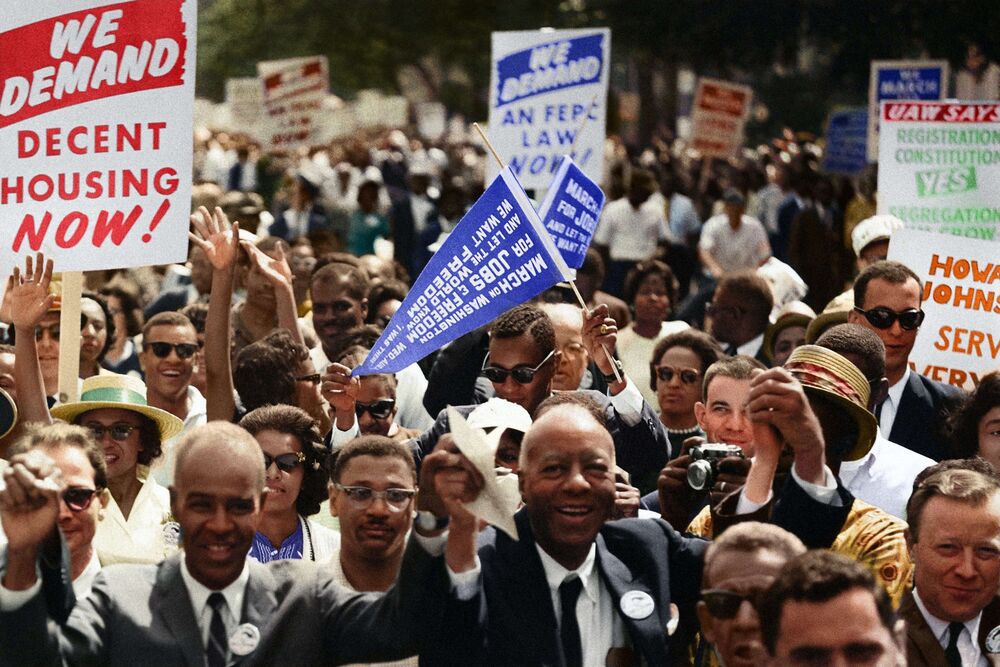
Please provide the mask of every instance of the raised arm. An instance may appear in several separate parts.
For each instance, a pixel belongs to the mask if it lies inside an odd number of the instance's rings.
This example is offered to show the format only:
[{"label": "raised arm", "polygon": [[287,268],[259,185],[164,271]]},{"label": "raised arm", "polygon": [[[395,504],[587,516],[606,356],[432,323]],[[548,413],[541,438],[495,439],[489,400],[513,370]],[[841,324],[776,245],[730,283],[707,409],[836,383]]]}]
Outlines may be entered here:
[{"label": "raised arm", "polygon": [[230,312],[235,266],[239,248],[238,223],[230,224],[225,214],[217,207],[213,215],[204,207],[200,207],[197,213],[190,217],[197,233],[189,233],[190,241],[201,248],[213,267],[212,283],[206,324],[205,349],[207,389],[207,420],[232,421],[235,411],[235,404],[230,351]]},{"label": "raised arm", "polygon": [[48,292],[53,269],[53,260],[46,261],[42,253],[38,253],[34,263],[30,254],[25,260],[25,267],[23,275],[16,266],[8,282],[5,303],[10,305],[9,316],[15,330],[15,366],[14,370],[19,414],[18,428],[22,429],[25,424],[32,422],[52,423],[48,407],[40,363],[38,359],[35,335],[35,328],[45,315],[54,302],[54,296]]},{"label": "raised arm", "polygon": [[274,289],[278,322],[278,326],[289,331],[295,341],[307,347],[298,326],[298,318],[296,302],[293,287],[293,276],[286,259],[283,240],[275,246],[276,257],[270,257],[250,242],[242,242],[241,246],[249,256],[255,268],[268,279]]}]

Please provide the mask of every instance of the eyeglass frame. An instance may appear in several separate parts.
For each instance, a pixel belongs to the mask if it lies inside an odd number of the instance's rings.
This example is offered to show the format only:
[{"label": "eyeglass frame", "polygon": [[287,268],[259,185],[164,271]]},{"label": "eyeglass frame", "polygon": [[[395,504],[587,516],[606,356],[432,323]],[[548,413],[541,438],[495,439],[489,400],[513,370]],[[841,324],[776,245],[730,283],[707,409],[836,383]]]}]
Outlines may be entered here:
[{"label": "eyeglass frame", "polygon": [[[203,344],[197,343],[171,343],[164,341],[143,341],[143,347],[144,351],[151,350],[156,357],[160,359],[165,359],[170,356],[171,350],[180,360],[187,360],[193,358],[198,352],[202,348]],[[157,351],[156,346],[169,346],[162,355]],[[186,352],[182,353],[181,349],[187,350],[192,347],[190,354]]]},{"label": "eyeglass frame", "polygon": [[[553,348],[545,358],[534,367],[530,367],[525,365],[520,365],[511,369],[507,369],[486,364],[489,360],[489,353],[484,359],[483,364],[480,370],[480,375],[487,378],[491,383],[498,384],[503,384],[509,377],[513,378],[515,382],[521,385],[526,385],[531,383],[537,373],[550,359],[554,357],[556,350]],[[529,376],[524,382],[514,374],[520,371],[529,373]],[[488,375],[486,371],[501,373],[503,377],[495,380]]]},{"label": "eyeglass frame", "polygon": [[[377,491],[369,487],[360,485],[345,485],[338,483],[332,483],[333,487],[346,495],[349,501],[361,508],[367,508],[378,499],[382,499],[391,512],[401,512],[405,510],[407,505],[414,499],[417,493],[417,489],[392,488],[381,491]],[[389,499],[388,494],[392,492],[404,492],[407,498],[398,505]],[[354,497],[353,493],[359,490],[368,491],[371,495],[367,500],[359,499]]]},{"label": "eyeglass frame", "polygon": [[[697,369],[689,367],[685,368],[677,367],[666,364],[652,366],[654,376],[660,381],[667,383],[671,382],[675,374],[679,377],[683,385],[693,385],[697,383],[702,376],[702,372]],[[694,373],[694,378],[689,382],[684,379],[684,373]],[[671,377],[666,378],[660,373],[661,369],[671,371]]]},{"label": "eyeglass frame", "polygon": [[[373,419],[380,420],[388,419],[391,415],[396,403],[396,399],[382,399],[368,403],[364,403],[359,401],[355,401],[355,415],[360,418],[366,411]],[[388,409],[385,414],[381,416],[376,414],[374,410],[378,404],[384,404],[389,403]]]},{"label": "eyeglass frame", "polygon": [[[90,507],[95,497],[101,493],[100,489],[85,487],[68,487],[61,492],[60,498],[73,513],[77,513],[85,511]],[[67,499],[67,494],[74,492],[85,492],[89,492],[84,502],[80,502],[74,503]]]},{"label": "eyeglass frame", "polygon": [[[131,435],[133,431],[141,429],[141,425],[136,425],[123,422],[117,422],[107,426],[96,422],[91,423],[86,423],[80,424],[89,431],[94,440],[100,442],[107,433],[115,442],[126,442]],[[128,429],[123,437],[117,437],[111,430],[116,428],[121,429]]]},{"label": "eyeglass frame", "polygon": [[[866,310],[856,306],[852,309],[863,315],[868,323],[880,330],[888,330],[898,321],[901,329],[908,331],[915,331],[921,326],[925,318],[926,314],[922,309],[916,308],[909,308],[902,311],[896,311],[884,306],[879,306]],[[881,326],[872,320],[872,314],[877,312],[888,313],[889,320],[887,326]],[[902,317],[914,314],[916,321],[913,326],[908,326],[903,323]]]},{"label": "eyeglass frame", "polygon": [[[701,591],[700,595],[702,602],[704,602],[708,611],[714,618],[722,620],[730,620],[736,617],[743,602],[745,601],[749,602],[756,612],[763,595],[767,589],[762,588],[748,594],[744,594],[725,589],[705,589]],[[713,596],[733,598],[738,598],[739,602],[735,607],[731,615],[724,615],[717,614],[713,611],[712,604],[709,600]]]},{"label": "eyeglass frame", "polygon": [[[272,457],[265,452],[262,452],[265,466],[265,470],[269,469],[273,463],[277,467],[279,471],[289,473],[293,472],[296,467],[305,463],[306,459],[306,455],[301,452],[286,452]],[[293,456],[297,459],[294,464],[284,463],[278,459],[289,456]]]}]

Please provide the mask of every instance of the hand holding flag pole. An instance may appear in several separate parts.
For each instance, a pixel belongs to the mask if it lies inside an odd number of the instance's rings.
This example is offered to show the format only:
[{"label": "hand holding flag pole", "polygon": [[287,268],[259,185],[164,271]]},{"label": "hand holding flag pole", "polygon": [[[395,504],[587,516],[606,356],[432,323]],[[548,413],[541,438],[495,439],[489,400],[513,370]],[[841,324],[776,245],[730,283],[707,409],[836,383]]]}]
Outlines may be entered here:
[{"label": "hand holding flag pole", "polygon": [[[472,124],[497,162],[501,170],[507,167],[481,127],[477,122]],[[625,382],[616,363],[606,345],[602,344],[602,348],[609,363],[617,383]],[[581,306],[589,318],[591,312],[578,289],[574,281],[568,281]],[[577,137],[586,123],[591,109],[596,101],[596,94],[588,109],[580,128],[577,133]]]}]

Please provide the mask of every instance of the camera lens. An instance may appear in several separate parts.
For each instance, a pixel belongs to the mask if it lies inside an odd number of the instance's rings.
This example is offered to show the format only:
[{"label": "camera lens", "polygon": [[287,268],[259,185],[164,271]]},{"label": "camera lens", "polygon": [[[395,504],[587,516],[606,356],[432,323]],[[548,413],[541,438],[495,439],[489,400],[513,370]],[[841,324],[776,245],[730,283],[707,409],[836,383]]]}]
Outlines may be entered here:
[{"label": "camera lens", "polygon": [[708,487],[711,483],[712,471],[711,463],[705,460],[698,460],[691,463],[687,470],[687,481],[689,486],[695,490],[702,490]]}]

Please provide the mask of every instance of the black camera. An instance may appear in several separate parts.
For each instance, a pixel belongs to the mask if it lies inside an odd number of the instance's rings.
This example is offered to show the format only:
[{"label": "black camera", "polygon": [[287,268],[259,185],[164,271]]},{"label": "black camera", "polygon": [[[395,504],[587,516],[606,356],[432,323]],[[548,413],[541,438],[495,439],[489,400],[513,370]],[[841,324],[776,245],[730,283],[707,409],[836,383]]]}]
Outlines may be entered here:
[{"label": "black camera", "polygon": [[729,457],[745,458],[741,446],[721,443],[714,443],[691,447],[689,454],[693,460],[687,470],[687,482],[690,488],[700,491],[712,488],[718,472],[718,463],[723,459]]}]

